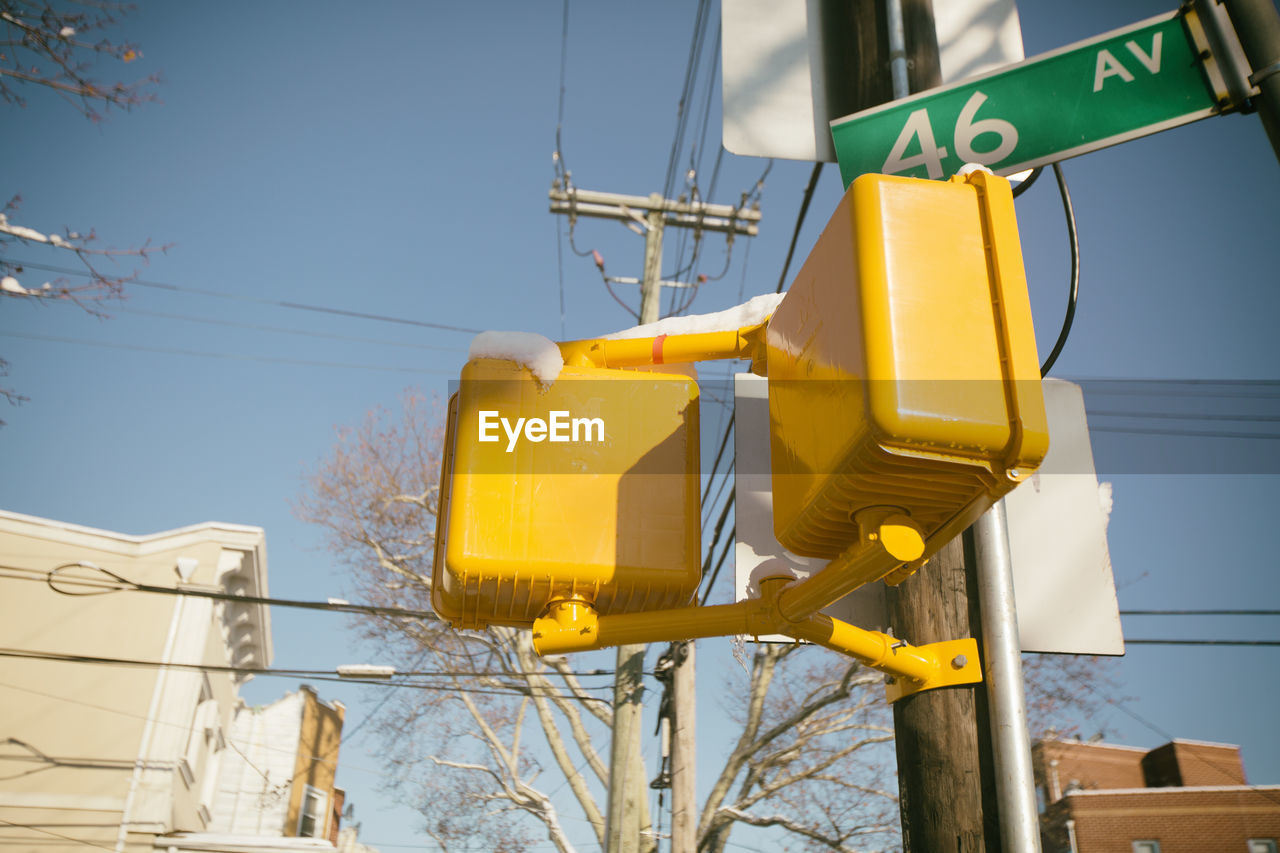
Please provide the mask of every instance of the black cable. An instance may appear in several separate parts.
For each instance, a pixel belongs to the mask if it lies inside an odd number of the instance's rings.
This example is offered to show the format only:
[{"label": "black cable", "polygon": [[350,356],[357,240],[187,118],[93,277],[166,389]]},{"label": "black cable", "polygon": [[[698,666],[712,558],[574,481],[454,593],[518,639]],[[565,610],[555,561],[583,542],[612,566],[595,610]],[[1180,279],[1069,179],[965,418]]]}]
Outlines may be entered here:
[{"label": "black cable", "polygon": [[[70,663],[150,668],[165,668],[190,671],[261,675],[265,677],[304,678],[315,681],[437,691],[461,692],[491,695],[521,694],[572,697],[556,690],[542,691],[526,686],[513,686],[507,689],[462,687],[456,684],[435,684],[378,678],[361,678],[341,677],[333,670],[296,670],[152,661],[136,659],[66,654],[30,650],[0,649],[0,657]],[[457,677],[499,677],[501,673],[486,672],[473,675],[462,673]],[[613,690],[611,685],[591,686],[579,686],[583,690]],[[579,697],[583,701],[609,702],[605,698]]]},{"label": "black cable", "polygon": [[1118,611],[1122,616],[1127,615],[1158,616],[1280,616],[1280,610],[1213,609],[1193,610],[1122,610]]},{"label": "black cable", "polygon": [[[365,313],[304,303],[272,300],[242,295],[133,278],[128,280],[127,284],[184,293],[190,293],[224,299],[345,316],[356,318],[468,333],[477,334],[483,330],[398,317]],[[4,262],[18,266],[72,275],[89,276],[89,274],[79,270],[1,258]]]},{"label": "black cable", "polygon": [[1032,170],[1030,175],[1017,186],[1012,189],[1012,194],[1015,199],[1027,191],[1037,181],[1044,167],[1037,167]]},{"label": "black cable", "polygon": [[[1110,705],[1136,721],[1168,742],[1176,740],[1174,736],[1167,731],[1153,723],[1120,701],[1104,693],[1087,680],[1080,681],[1080,686],[1092,693],[1106,704]],[[1258,792],[1262,794],[1268,799],[1280,804],[1280,799],[1264,789],[1258,788]],[[1207,766],[1212,766],[1206,758],[1198,753],[1189,753]]]},{"label": "black cable", "polygon": [[1166,639],[1131,639],[1127,638],[1123,641],[1128,645],[1166,645],[1189,646],[1280,646],[1280,640],[1188,640]]},{"label": "black cable", "polygon": [[[721,495],[733,477],[735,471],[736,459],[730,461],[713,496],[705,509],[712,510],[719,500]],[[703,525],[709,520],[711,513],[708,511],[702,520]]]},{"label": "black cable", "polygon": [[1128,427],[1090,425],[1089,432],[1121,433],[1125,434],[1171,436],[1201,438],[1244,439],[1280,440],[1280,434],[1227,431],[1208,431]]},{"label": "black cable", "polygon": [[[586,257],[593,254],[593,249],[580,250],[577,248],[574,236],[575,231],[576,215],[571,207],[569,218],[569,228],[568,237],[570,247],[574,254],[580,257]],[[572,196],[573,191],[570,187],[566,187],[566,193]]]},{"label": "black cable", "polygon": [[711,470],[708,476],[714,478],[718,470],[721,459],[726,447],[729,436],[734,424],[735,414],[731,414],[719,447]]},{"label": "black cable", "polygon": [[678,105],[677,123],[664,182],[664,197],[670,197],[674,186],[680,150],[687,126],[688,116],[687,104],[692,93],[702,47],[705,37],[709,4],[706,0],[699,0],[695,18],[693,33],[682,91]]},{"label": "black cable", "polygon": [[[1257,386],[1265,390],[1280,390],[1280,381],[1270,380],[1226,380],[1116,379],[1086,379],[1082,379],[1087,394],[1136,397],[1180,397],[1184,398],[1199,397],[1268,400],[1280,400],[1280,395],[1271,393],[1252,393],[1241,391],[1220,390],[1211,386],[1233,386],[1249,388]],[[1188,389],[1163,390],[1163,386],[1192,386]]]},{"label": "black cable", "polygon": [[[64,595],[92,595],[123,591],[136,591],[160,594],[177,595],[243,603],[369,615],[398,616],[438,622],[438,617],[431,611],[348,603],[308,601],[241,595],[191,588],[176,588],[138,584],[92,564],[68,563],[47,571],[0,565],[0,570],[19,572],[29,576],[20,579],[38,580],[46,583],[54,591]],[[107,574],[111,580],[102,580],[91,578],[57,578],[56,573],[67,568],[82,568]],[[98,592],[74,592],[58,588],[55,583],[80,586],[98,590]]]},{"label": "black cable", "polygon": [[1052,350],[1041,367],[1041,377],[1046,376],[1055,363],[1065,344],[1070,332],[1076,311],[1079,285],[1079,248],[1074,209],[1061,167],[1056,161],[1052,165],[1062,200],[1067,223],[1071,255],[1071,268],[1069,284],[1069,299],[1062,327],[1057,340]]},{"label": "black cable", "polygon": [[341,369],[370,370],[389,372],[455,376],[453,371],[418,368],[321,361],[225,352],[214,352],[165,347],[158,347],[102,341],[94,341],[58,336],[37,334],[0,329],[0,335],[38,341],[169,355],[179,355],[227,360]]},{"label": "black cable", "polygon": [[385,339],[343,335],[306,330],[263,325],[166,312],[158,312],[135,308],[131,306],[119,306],[112,309],[114,311],[161,319],[174,320],[275,333],[360,343],[366,343],[416,349],[452,352],[467,352],[467,346],[446,346],[430,344],[393,341]]},{"label": "black cable", "polygon": [[84,840],[43,829],[30,825],[12,822],[6,819],[0,818],[0,823],[7,826],[29,830],[53,837],[85,846],[114,852],[114,848],[105,846]]},{"label": "black cable", "polygon": [[796,223],[775,293],[782,293],[787,273],[793,257],[800,233],[819,178],[823,168],[823,162],[817,162],[814,166],[807,186],[804,193],[801,206],[799,210]]},{"label": "black cable", "polygon": [[[712,540],[702,567],[702,576],[706,578],[711,566],[711,562],[714,551],[722,533],[724,524],[730,510],[734,505],[737,494],[731,493],[723,506],[722,512],[715,527]],[[719,572],[720,566],[723,562],[726,551],[722,555],[708,581],[701,603],[705,605]],[[733,531],[731,531],[729,537],[726,541],[732,541]]]},{"label": "black cable", "polygon": [[736,522],[725,541],[725,545],[713,570],[702,599],[701,604],[705,606],[727,556],[734,543],[734,533],[736,530]]},{"label": "black cable", "polygon": [[[562,38],[559,77],[558,104],[557,120],[555,136],[556,147],[554,156],[557,179],[568,174],[563,159],[561,136],[564,111],[566,88],[567,47],[569,20],[569,0],[564,0],[562,18]],[[563,237],[559,217],[557,217],[557,253],[561,330],[562,340],[565,336],[565,311],[564,268],[562,254]]]},{"label": "black cable", "polygon": [[1234,415],[1210,413],[1180,413],[1125,411],[1112,411],[1089,409],[1088,414],[1091,418],[1097,416],[1137,419],[1156,419],[1202,421],[1233,421],[1273,423],[1280,422],[1280,415]]}]

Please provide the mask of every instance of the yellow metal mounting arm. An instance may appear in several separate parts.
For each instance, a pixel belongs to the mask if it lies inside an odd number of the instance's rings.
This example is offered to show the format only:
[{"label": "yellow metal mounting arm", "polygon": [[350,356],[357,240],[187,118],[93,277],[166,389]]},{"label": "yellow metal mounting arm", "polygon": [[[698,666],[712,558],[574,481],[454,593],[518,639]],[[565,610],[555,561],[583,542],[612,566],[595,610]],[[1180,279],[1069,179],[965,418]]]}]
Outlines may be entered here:
[{"label": "yellow metal mounting arm", "polygon": [[760,581],[761,597],[733,604],[602,615],[584,598],[567,598],[552,602],[533,625],[533,644],[540,655],[592,650],[622,644],[683,640],[716,636],[781,634],[814,643],[852,657],[890,676],[887,691],[890,701],[931,688],[981,682],[976,642],[971,638],[914,647],[882,632],[868,631],[816,612],[852,588],[884,575],[906,560],[917,558],[925,546],[919,531],[906,517],[886,509],[858,519],[865,532],[861,542],[818,574],[797,583],[790,577],[768,577]]},{"label": "yellow metal mounting arm", "polygon": [[563,342],[558,344],[566,364],[607,368],[630,367],[729,359],[751,359],[753,372],[764,376],[764,338],[766,322],[733,330],[634,338],[600,338]]}]

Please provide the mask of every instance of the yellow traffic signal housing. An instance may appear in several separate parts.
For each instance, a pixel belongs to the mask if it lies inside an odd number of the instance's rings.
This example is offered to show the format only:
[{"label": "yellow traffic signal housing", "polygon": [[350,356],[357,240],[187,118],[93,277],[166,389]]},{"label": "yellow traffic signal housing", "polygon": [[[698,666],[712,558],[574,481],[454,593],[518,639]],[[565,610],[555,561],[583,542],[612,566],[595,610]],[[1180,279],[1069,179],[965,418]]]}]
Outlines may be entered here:
[{"label": "yellow traffic signal housing", "polygon": [[[786,296],[765,321],[764,306],[729,313],[738,329],[698,322],[671,334],[654,331],[558,344],[565,368],[549,388],[514,361],[481,357],[468,362],[450,405],[438,516],[433,591],[434,610],[457,627],[531,626],[534,649],[545,655],[624,644],[740,634],[786,634],[850,655],[894,677],[890,701],[924,690],[982,680],[977,645],[972,638],[916,646],[830,618],[819,610],[868,581],[897,582],[1033,471],[1048,451],[1048,432],[1021,253],[1008,181],[980,172],[943,183],[869,174],[854,181]],[[688,606],[699,580],[698,388],[692,377],[626,369],[716,358],[745,358],[769,379],[774,526],[778,541],[795,553],[831,559],[819,572],[796,582],[786,570],[759,578],[761,597],[719,606]],[[593,428],[600,421],[600,440],[574,432]]]},{"label": "yellow traffic signal housing", "polygon": [[432,602],[437,613],[458,627],[477,628],[490,624],[528,626],[555,600],[584,601],[603,614],[687,605],[700,580],[700,489],[698,443],[698,386],[690,376],[568,365],[550,387],[541,387],[528,370],[512,361],[482,358],[467,362],[450,405],[438,516]]},{"label": "yellow traffic signal housing", "polygon": [[979,172],[943,183],[869,174],[855,179],[768,325],[767,346],[775,534],[793,553],[834,559],[859,541],[859,512],[888,509],[906,515],[926,538],[924,560],[1033,471],[1048,450],[1048,436],[1029,301],[1010,188],[1007,181]]}]

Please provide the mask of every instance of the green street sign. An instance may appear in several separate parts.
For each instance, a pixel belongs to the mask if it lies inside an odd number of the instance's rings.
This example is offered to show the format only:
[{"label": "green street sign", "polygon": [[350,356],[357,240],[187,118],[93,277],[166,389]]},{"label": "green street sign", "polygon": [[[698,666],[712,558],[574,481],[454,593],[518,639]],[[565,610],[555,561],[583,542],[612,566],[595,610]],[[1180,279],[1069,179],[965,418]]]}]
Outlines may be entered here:
[{"label": "green street sign", "polygon": [[860,174],[872,172],[939,179],[955,173],[966,163],[980,163],[1003,175],[1085,153],[1217,114],[1220,110],[1184,14],[1164,15],[965,81],[892,102],[833,121],[830,126],[845,187]]}]

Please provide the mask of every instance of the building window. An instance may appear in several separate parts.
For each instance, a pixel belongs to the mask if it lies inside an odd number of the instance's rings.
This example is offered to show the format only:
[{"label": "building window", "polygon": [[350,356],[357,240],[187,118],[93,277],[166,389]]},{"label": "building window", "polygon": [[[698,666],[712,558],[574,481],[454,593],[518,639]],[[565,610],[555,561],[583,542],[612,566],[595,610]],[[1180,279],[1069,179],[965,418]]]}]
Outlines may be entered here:
[{"label": "building window", "polygon": [[1277,843],[1276,839],[1248,839],[1248,853],[1277,853]]},{"label": "building window", "polygon": [[185,750],[179,762],[179,768],[188,787],[195,782],[195,771],[207,749],[208,744],[218,730],[218,708],[207,675],[203,675],[196,707],[194,712]]},{"label": "building window", "polygon": [[1161,850],[1159,841],[1153,840],[1136,840],[1132,842],[1132,849],[1133,853],[1160,853]]},{"label": "building window", "polygon": [[327,797],[324,792],[310,786],[305,786],[301,805],[297,835],[301,837],[323,837],[326,823],[325,809]]}]

